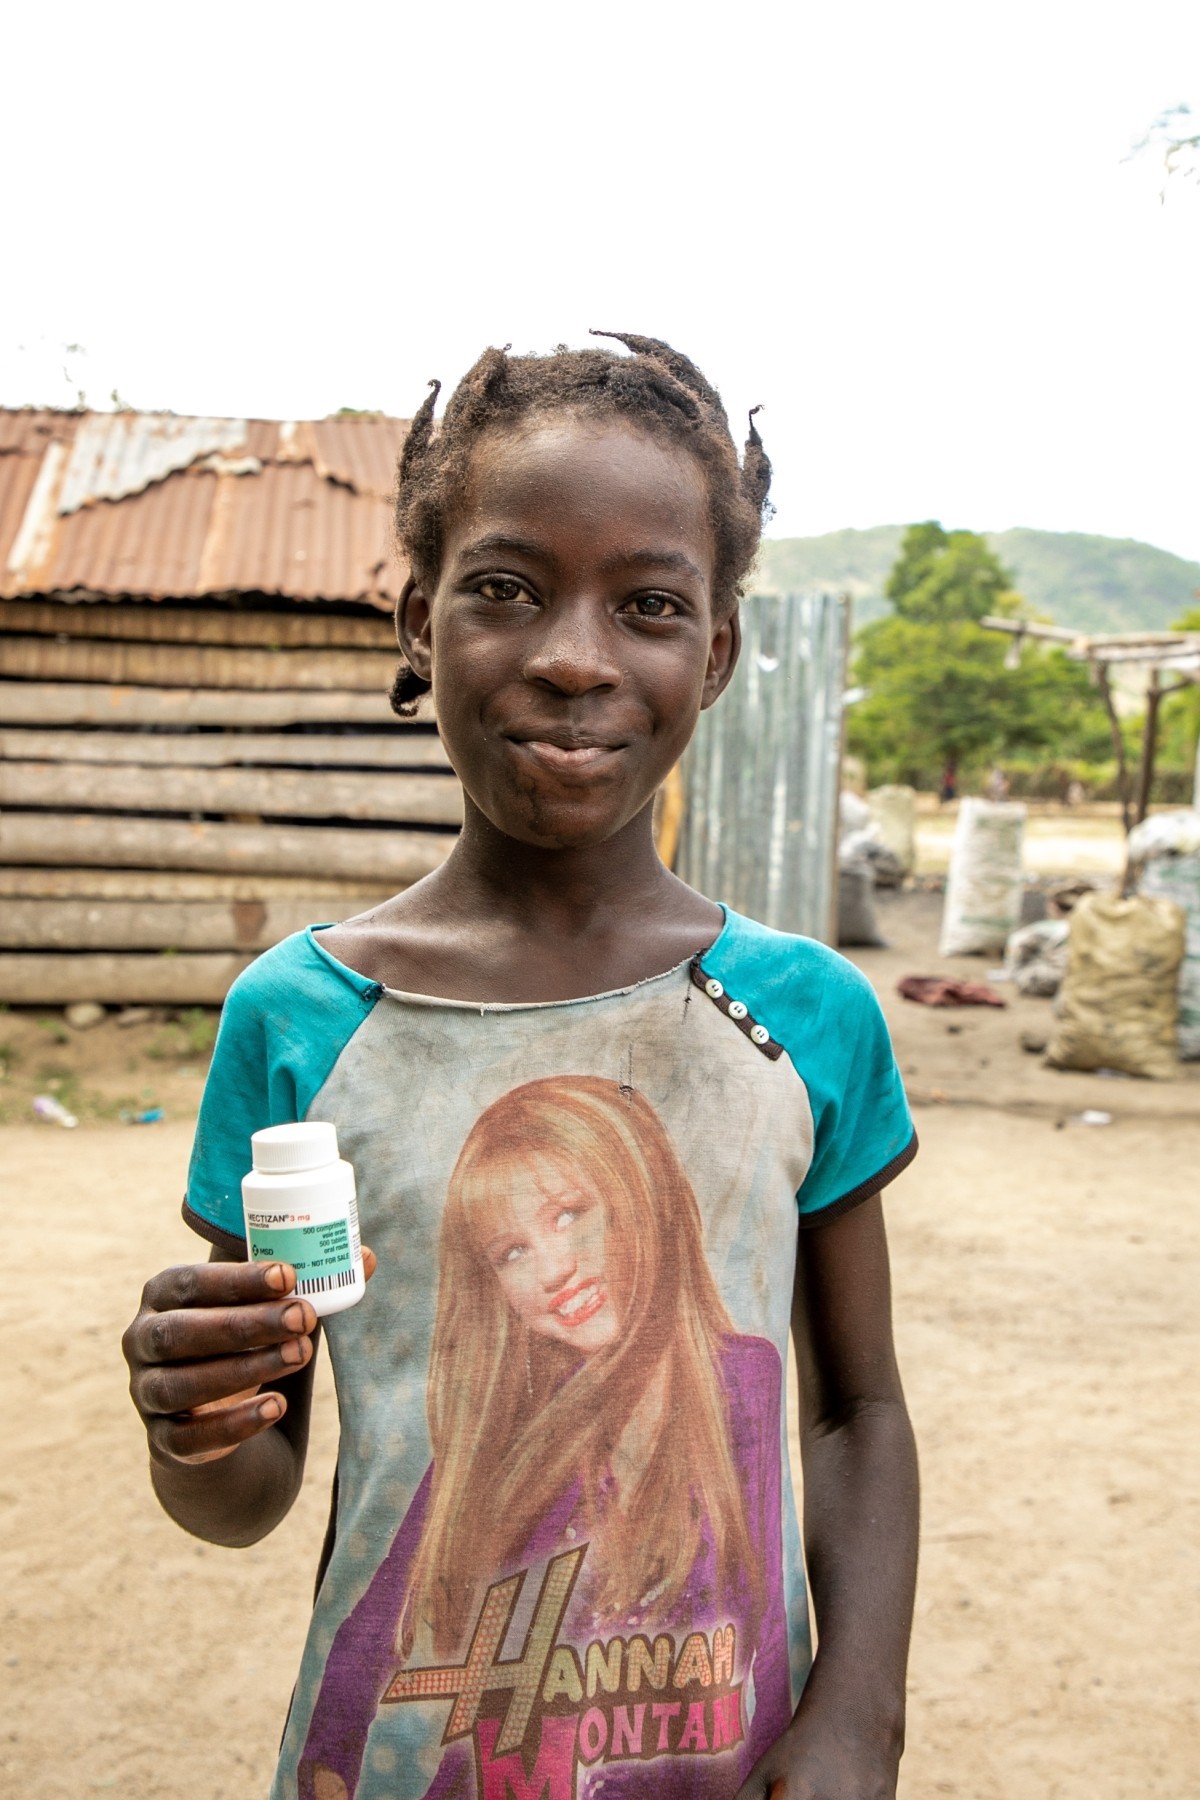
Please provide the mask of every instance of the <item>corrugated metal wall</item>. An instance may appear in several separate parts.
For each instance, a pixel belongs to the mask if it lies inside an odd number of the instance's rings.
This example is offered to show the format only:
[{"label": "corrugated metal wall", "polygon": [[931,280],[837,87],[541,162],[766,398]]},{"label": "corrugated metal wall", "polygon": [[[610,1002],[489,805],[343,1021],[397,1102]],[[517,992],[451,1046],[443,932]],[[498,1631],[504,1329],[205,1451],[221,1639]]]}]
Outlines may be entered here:
[{"label": "corrugated metal wall", "polygon": [[742,607],[743,645],[739,664],[727,693],[703,717],[685,763],[688,800],[677,870],[691,885],[772,927],[832,942],[837,814],[848,631],[848,601],[829,595],[752,596]]}]

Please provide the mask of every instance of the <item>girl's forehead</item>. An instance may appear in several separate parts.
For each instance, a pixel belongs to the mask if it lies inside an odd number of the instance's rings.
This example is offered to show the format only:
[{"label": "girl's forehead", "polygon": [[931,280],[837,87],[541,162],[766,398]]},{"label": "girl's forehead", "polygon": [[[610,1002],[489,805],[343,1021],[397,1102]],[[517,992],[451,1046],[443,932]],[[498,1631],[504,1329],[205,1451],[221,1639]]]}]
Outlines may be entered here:
[{"label": "girl's forehead", "polygon": [[528,1150],[514,1148],[513,1155],[492,1160],[472,1185],[475,1190],[471,1207],[477,1226],[486,1233],[507,1222],[536,1213],[545,1205],[553,1205],[591,1193],[593,1184],[585,1170]]},{"label": "girl's forehead", "polygon": [[684,446],[623,420],[594,420],[567,413],[554,413],[506,430],[486,432],[474,447],[460,499],[449,522],[448,549],[507,527],[522,535],[586,534],[590,539],[625,543],[638,554],[661,549],[670,554],[687,554],[710,577],[714,548],[707,478],[697,458]]}]

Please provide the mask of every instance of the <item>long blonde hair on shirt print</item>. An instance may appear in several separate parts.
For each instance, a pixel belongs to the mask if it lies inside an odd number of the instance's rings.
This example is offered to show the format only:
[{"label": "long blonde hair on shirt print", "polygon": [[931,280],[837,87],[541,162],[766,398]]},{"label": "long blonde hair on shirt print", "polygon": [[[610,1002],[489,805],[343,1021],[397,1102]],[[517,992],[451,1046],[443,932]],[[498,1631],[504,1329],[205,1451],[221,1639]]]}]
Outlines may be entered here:
[{"label": "long blonde hair on shirt print", "polygon": [[625,1615],[651,1592],[660,1618],[679,1600],[707,1529],[720,1571],[740,1569],[759,1597],[741,1495],[730,1452],[727,1409],[719,1371],[720,1344],[734,1331],[706,1260],[700,1214],[691,1184],[656,1110],[634,1090],[594,1076],[557,1076],[529,1082],[505,1093],[476,1119],[451,1175],[440,1235],[438,1300],[428,1375],[428,1412],[434,1464],[429,1508],[398,1628],[397,1651],[407,1657],[423,1625],[439,1657],[459,1651],[483,1586],[518,1567],[541,1521],[576,1491],[577,1537],[591,1542],[583,1580],[590,1607],[599,1619]]}]

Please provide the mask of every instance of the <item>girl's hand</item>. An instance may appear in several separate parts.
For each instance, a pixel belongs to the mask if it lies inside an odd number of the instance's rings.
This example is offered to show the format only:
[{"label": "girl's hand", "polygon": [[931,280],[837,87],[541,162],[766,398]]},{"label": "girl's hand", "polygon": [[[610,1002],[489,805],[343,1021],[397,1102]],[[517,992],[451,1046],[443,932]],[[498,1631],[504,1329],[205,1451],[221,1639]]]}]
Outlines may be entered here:
[{"label": "girl's hand", "polygon": [[737,1794],[734,1800],[896,1800],[897,1756],[856,1740],[850,1732],[839,1734],[798,1718],[763,1756]]},{"label": "girl's hand", "polygon": [[311,1357],[316,1316],[310,1304],[294,1297],[295,1275],[289,1264],[215,1263],[176,1266],[153,1277],[144,1287],[140,1311],[125,1333],[121,1344],[130,1370],[130,1396],[146,1428],[152,1456],[161,1461],[200,1463],[223,1457],[282,1418],[287,1402],[277,1391],[259,1396],[261,1385],[295,1374]]},{"label": "girl's hand", "polygon": [[[122,1348],[130,1369],[130,1396],[146,1428],[152,1457],[160,1463],[202,1464],[230,1455],[239,1445],[275,1424],[286,1411],[287,1399],[275,1389],[260,1395],[260,1388],[298,1373],[312,1358],[316,1315],[310,1303],[294,1296],[295,1271],[284,1263],[212,1262],[171,1268],[155,1276],[144,1287],[140,1311],[123,1336]],[[376,1259],[364,1248],[364,1271],[369,1277]]]}]

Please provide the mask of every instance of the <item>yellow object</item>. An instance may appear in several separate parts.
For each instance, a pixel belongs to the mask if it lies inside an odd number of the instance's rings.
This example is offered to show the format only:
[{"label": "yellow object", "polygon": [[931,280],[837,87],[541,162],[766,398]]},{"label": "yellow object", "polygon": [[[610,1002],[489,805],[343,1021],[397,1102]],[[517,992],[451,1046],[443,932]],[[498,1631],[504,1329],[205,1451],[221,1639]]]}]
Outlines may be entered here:
[{"label": "yellow object", "polygon": [[1087,1070],[1106,1067],[1160,1080],[1177,1076],[1176,1039],[1178,975],[1185,951],[1185,916],[1181,908],[1166,899],[1139,897],[1128,899],[1093,893],[1085,895],[1071,913],[1067,972],[1060,994],[1061,1013],[1046,1057],[1051,1066]]},{"label": "yellow object", "polygon": [[673,868],[677,852],[685,805],[685,788],[681,767],[677,764],[668,774],[656,796],[654,806],[654,831],[656,848],[660,858],[667,868]]}]

